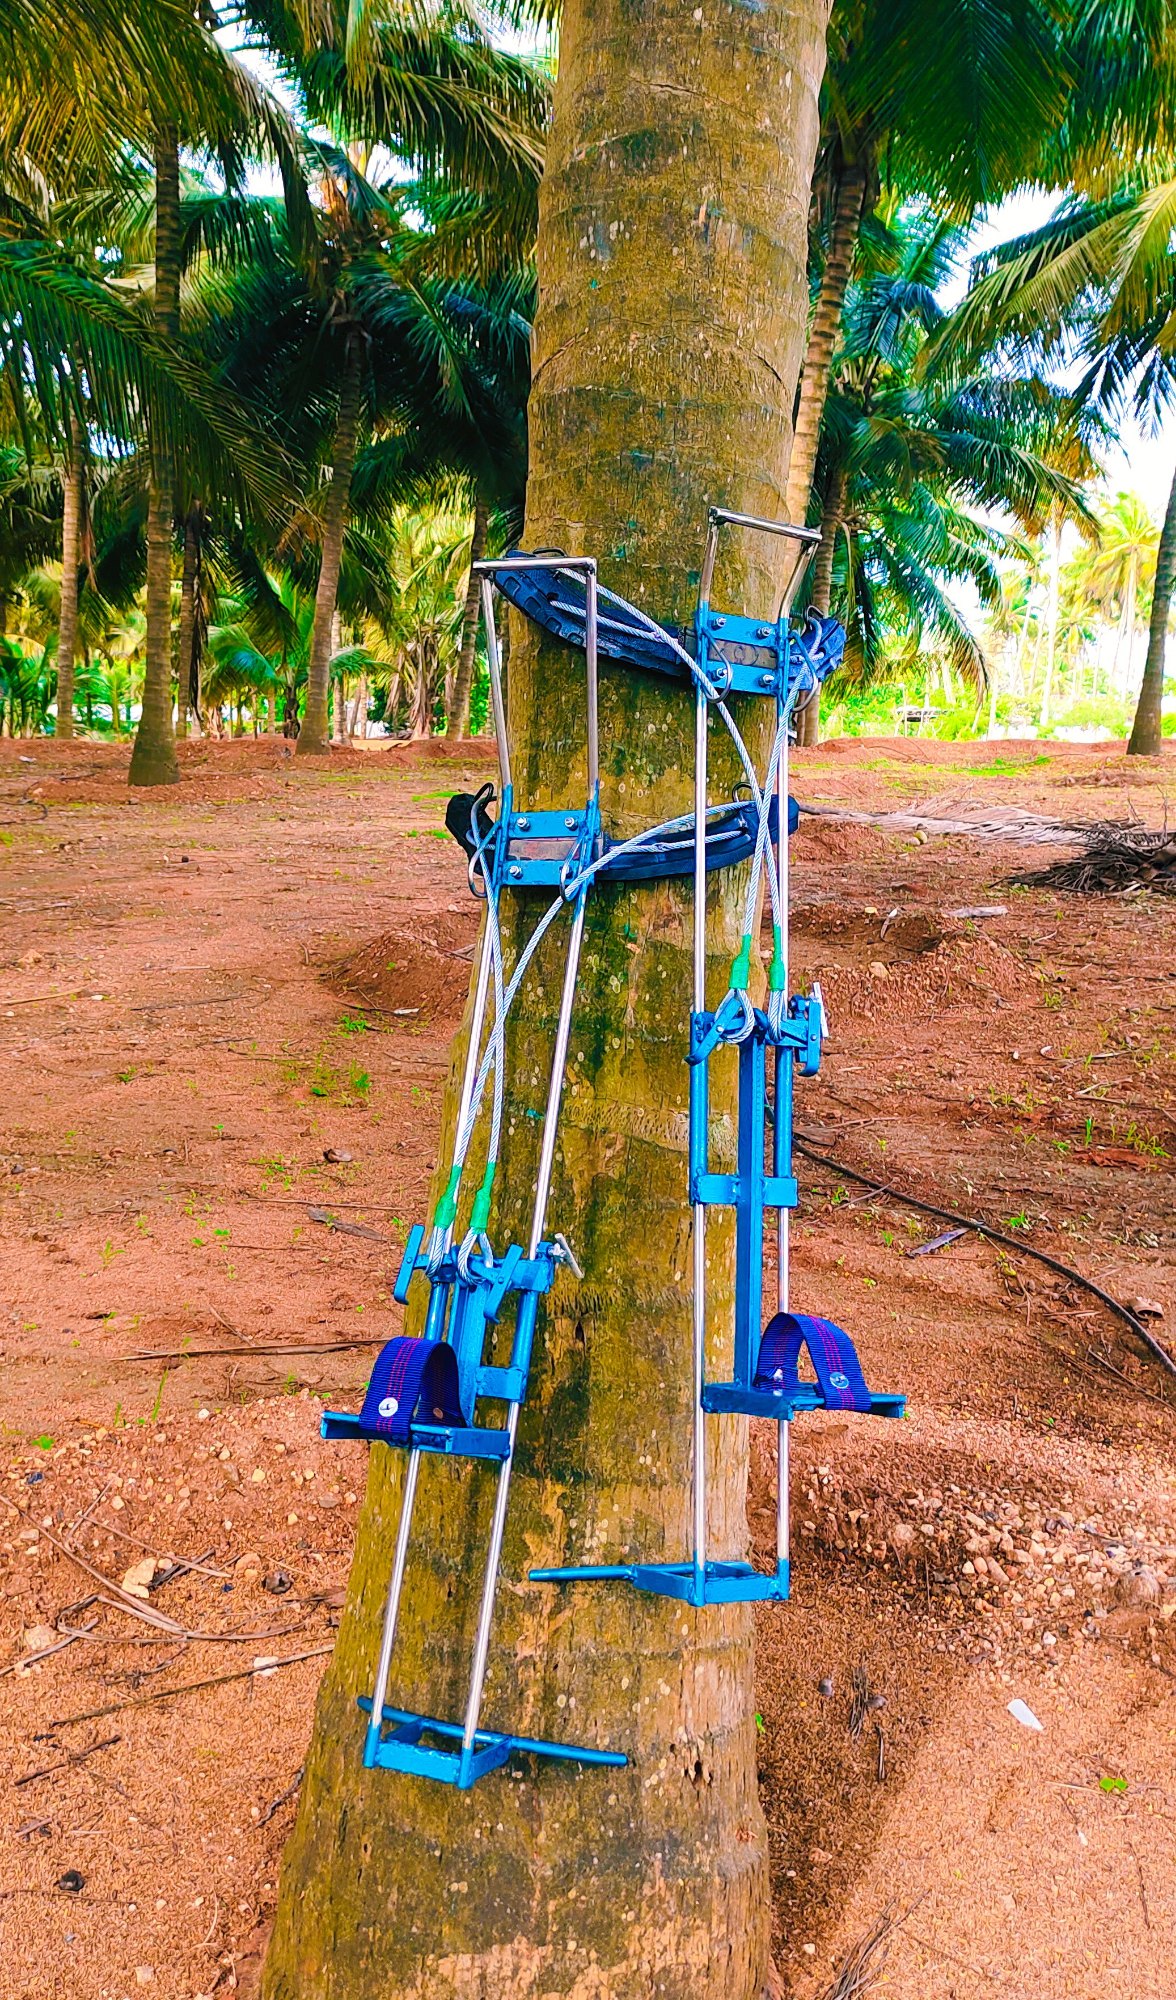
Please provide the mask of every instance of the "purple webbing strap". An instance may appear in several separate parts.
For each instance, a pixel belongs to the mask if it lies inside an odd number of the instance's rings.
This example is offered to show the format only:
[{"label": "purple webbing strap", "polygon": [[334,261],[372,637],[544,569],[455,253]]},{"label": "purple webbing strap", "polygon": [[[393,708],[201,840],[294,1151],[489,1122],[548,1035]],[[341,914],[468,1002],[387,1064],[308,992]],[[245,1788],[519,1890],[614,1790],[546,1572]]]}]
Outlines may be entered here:
[{"label": "purple webbing strap", "polygon": [[762,1338],[753,1386],[786,1396],[800,1388],[799,1364],[802,1347],[808,1349],[826,1407],[833,1409],[870,1413],[871,1399],[852,1340],[842,1328],[818,1316],[780,1312],[770,1321]]},{"label": "purple webbing strap", "polygon": [[421,1405],[421,1420],[463,1425],[466,1420],[461,1404],[458,1366],[454,1348],[446,1342],[399,1336],[386,1343],[374,1363],[360,1416],[363,1429],[394,1444],[407,1445],[410,1441],[410,1426]]}]

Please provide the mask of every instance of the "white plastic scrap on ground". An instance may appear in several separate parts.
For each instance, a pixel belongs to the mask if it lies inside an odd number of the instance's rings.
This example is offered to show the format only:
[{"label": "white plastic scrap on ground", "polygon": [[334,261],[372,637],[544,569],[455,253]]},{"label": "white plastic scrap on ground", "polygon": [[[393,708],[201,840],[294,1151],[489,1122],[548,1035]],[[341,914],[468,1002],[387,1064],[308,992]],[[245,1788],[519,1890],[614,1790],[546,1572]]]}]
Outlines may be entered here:
[{"label": "white plastic scrap on ground", "polygon": [[1044,1726],[1024,1701],[1019,1698],[1015,1698],[1008,1703],[1008,1712],[1020,1723],[1026,1728],[1040,1732],[1044,1732]]}]

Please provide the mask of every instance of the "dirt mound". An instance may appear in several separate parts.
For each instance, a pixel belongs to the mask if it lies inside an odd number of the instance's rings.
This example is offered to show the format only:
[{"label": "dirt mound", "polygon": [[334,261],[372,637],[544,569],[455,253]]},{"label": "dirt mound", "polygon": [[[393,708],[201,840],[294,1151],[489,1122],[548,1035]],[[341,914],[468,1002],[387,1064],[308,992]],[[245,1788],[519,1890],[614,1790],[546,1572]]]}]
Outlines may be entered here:
[{"label": "dirt mound", "polygon": [[462,741],[445,738],[434,738],[417,741],[392,742],[387,747],[387,753],[398,762],[468,768],[497,767],[497,751],[494,738],[480,737]]},{"label": "dirt mound", "polygon": [[459,1021],[468,991],[477,933],[477,910],[472,904],[468,912],[432,914],[413,934],[398,929],[380,933],[328,968],[329,984],[359,998],[373,1010],[408,1016],[412,1014],[440,1029],[453,1029]]},{"label": "dirt mound", "polygon": [[799,863],[841,862],[888,858],[894,852],[894,837],[877,828],[846,822],[810,818],[802,815],[799,828],[791,843],[791,852]]},{"label": "dirt mound", "polygon": [[880,935],[876,919],[862,914],[814,910],[797,913],[797,962],[809,976],[820,979],[830,1014],[875,1017],[883,1015],[909,1019],[933,1013],[964,1012],[983,1006],[1027,1006],[1040,992],[1033,974],[993,936],[947,919],[937,924],[925,913],[907,911]]}]

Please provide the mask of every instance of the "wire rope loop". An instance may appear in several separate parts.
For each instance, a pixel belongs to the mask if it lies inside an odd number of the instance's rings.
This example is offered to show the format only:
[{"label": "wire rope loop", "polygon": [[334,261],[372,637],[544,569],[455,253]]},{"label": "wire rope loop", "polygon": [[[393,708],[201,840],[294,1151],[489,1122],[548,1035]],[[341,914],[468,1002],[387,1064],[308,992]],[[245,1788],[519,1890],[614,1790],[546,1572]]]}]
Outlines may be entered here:
[{"label": "wire rope loop", "polygon": [[[725,1045],[738,1045],[747,1039],[755,1029],[755,1010],[747,992],[731,988],[724,997],[714,1015],[714,1032],[718,1041]],[[723,1019],[732,1002],[738,1009],[738,1019],[729,1024]]]},{"label": "wire rope loop", "polygon": [[476,900],[487,901],[488,891],[482,846],[478,846],[470,856],[467,866],[467,878],[470,891]]},{"label": "wire rope loop", "polygon": [[427,1275],[432,1279],[436,1276],[438,1270],[448,1251],[450,1242],[450,1232],[447,1228],[434,1227],[430,1235],[425,1256],[425,1267]]},{"label": "wire rope loop", "polygon": [[487,1270],[493,1269],[494,1260],[488,1234],[477,1233],[470,1229],[466,1234],[456,1254],[456,1266],[463,1283],[472,1284],[477,1281],[471,1267],[471,1258],[478,1251]]},{"label": "wire rope loop", "polygon": [[780,1038],[787,1016],[787,995],[781,990],[769,994],[766,1011],[770,1029],[774,1037]]}]

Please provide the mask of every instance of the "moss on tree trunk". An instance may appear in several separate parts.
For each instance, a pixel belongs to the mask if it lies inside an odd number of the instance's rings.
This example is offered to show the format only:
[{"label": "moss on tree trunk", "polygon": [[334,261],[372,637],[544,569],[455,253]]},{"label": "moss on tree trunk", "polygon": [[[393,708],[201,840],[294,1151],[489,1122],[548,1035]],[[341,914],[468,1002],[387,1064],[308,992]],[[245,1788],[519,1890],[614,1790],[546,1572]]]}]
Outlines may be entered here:
[{"label": "moss on tree trunk", "polygon": [[[320,1703],[263,1986],[268,2000],[758,2000],[768,1968],[768,1863],[756,1783],[751,1612],[742,1608],[702,1612],[607,1585],[565,1591],[526,1582],[530,1566],[567,1558],[680,1557],[688,1552],[691,1397],[685,1047],[690,996],[689,896],[672,884],[597,893],[590,907],[549,1225],[567,1232],[588,1271],[583,1284],[561,1274],[542,1321],[520,1434],[484,1709],[487,1724],[628,1750],[625,1770],[523,1764],[467,1794],[361,1768],[356,1694],[370,1687],[403,1473],[399,1454],[374,1450],[345,1614]],[[708,7],[701,19],[679,0],[573,0],[564,21],[554,124],[542,197],[527,542],[598,553],[606,581],[672,620],[690,615],[708,501],[776,516],[782,512],[791,405],[804,333],[806,220],[827,7],[790,0]],[[491,1503],[487,1471],[425,1461],[391,1698],[460,1716]],[[688,691],[606,670],[601,715],[607,819],[627,828],[682,809],[689,795],[693,709]],[[518,790],[531,803],[584,795],[583,665],[516,626],[509,675]],[[545,954],[513,1030],[501,1204],[492,1229],[499,1248],[526,1229],[560,975],[559,939]],[[713,1553],[744,1549],[745,1428],[730,1419],[711,1426]],[[775,548],[762,540],[739,543],[720,580],[723,601],[772,602]],[[716,1228],[712,1271],[719,1316],[730,1292],[730,1240]],[[735,882],[719,888],[715,930],[736,941]],[[716,1157],[730,1150],[729,1101],[719,1094]],[[455,1115],[451,1076],[442,1157]]]}]

